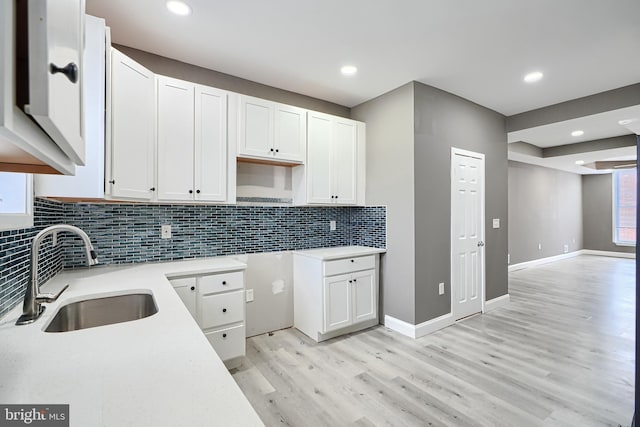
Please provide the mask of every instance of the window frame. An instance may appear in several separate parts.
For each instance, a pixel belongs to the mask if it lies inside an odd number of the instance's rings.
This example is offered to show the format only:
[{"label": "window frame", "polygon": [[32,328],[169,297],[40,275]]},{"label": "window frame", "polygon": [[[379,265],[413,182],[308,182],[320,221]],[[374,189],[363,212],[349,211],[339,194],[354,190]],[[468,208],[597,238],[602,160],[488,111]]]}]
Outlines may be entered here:
[{"label": "window frame", "polygon": [[[629,241],[619,240],[617,231],[619,227],[618,226],[618,217],[617,213],[619,204],[618,201],[618,188],[619,176],[627,170],[622,170],[612,171],[612,241],[616,246],[631,247],[636,247],[636,241]],[[637,208],[637,191],[636,193],[636,210]],[[637,168],[636,170],[636,181],[637,179]],[[637,232],[637,223],[636,225],[636,234]],[[636,239],[637,241],[637,234]],[[637,186],[637,180],[636,183]]]},{"label": "window frame", "polygon": [[29,228],[33,227],[34,223],[34,199],[33,178],[33,174],[25,174],[26,178],[25,184],[26,200],[26,212],[19,214],[15,213],[7,214],[0,213],[0,232]]}]

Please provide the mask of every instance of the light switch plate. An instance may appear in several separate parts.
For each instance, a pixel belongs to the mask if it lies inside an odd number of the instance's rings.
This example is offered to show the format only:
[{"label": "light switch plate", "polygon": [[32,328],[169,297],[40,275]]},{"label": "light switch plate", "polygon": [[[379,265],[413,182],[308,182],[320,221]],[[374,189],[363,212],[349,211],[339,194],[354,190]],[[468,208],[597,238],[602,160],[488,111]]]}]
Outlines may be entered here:
[{"label": "light switch plate", "polygon": [[330,231],[335,231],[337,227],[336,221],[335,220],[331,220],[330,223]]},{"label": "light switch plate", "polygon": [[439,283],[439,295],[443,295],[444,293],[444,283],[442,282],[443,283]]},{"label": "light switch plate", "polygon": [[254,290],[252,289],[247,289],[246,292],[246,302],[252,302],[254,299]]},{"label": "light switch plate", "polygon": [[493,228],[495,229],[499,229],[500,227],[500,219],[498,218],[494,218],[493,221]]}]

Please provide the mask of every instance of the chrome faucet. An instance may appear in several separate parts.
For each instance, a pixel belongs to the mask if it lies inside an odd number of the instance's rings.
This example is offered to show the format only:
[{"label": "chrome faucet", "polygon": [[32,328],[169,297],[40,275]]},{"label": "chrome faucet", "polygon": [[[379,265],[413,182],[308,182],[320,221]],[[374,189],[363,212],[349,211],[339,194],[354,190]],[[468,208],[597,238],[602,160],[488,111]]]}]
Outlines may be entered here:
[{"label": "chrome faucet", "polygon": [[79,228],[74,226],[63,224],[48,227],[39,232],[33,239],[31,251],[31,276],[30,281],[27,286],[23,307],[23,313],[16,322],[16,325],[23,325],[31,323],[37,320],[44,311],[45,307],[41,303],[45,302],[49,303],[55,301],[68,288],[68,284],[56,294],[40,294],[40,290],[38,282],[38,265],[39,251],[41,244],[45,237],[60,232],[70,232],[76,234],[83,240],[87,259],[89,266],[97,264],[97,257],[90,240],[87,234]]}]

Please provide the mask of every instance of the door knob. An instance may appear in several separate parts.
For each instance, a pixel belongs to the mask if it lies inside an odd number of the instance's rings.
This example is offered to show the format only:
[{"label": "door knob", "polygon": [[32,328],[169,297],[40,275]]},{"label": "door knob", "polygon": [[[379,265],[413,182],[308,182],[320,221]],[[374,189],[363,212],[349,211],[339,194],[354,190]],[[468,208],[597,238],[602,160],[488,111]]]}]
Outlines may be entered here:
[{"label": "door knob", "polygon": [[477,244],[478,247],[482,247],[486,245],[485,244],[483,241],[479,241]]}]

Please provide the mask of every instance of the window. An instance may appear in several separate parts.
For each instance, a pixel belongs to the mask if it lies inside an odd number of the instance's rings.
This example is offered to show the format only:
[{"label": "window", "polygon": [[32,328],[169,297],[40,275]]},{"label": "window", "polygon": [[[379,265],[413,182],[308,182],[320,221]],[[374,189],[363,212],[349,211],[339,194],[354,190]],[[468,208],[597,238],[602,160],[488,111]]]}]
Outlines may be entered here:
[{"label": "window", "polygon": [[636,242],[636,216],[637,194],[636,186],[637,184],[637,172],[635,168],[617,171],[613,173],[613,240],[615,244],[633,246]]},{"label": "window", "polygon": [[6,230],[33,227],[33,194],[32,175],[28,174],[18,173],[0,172],[0,230]]}]

